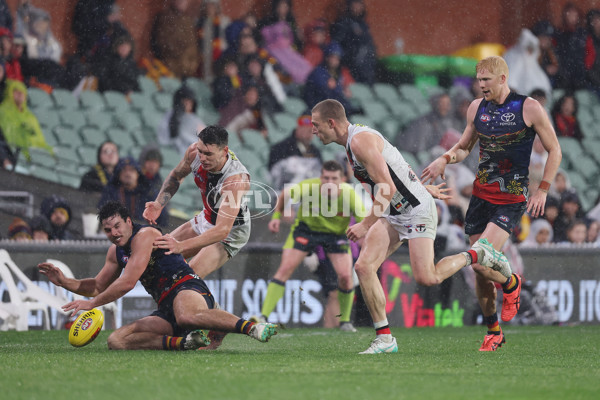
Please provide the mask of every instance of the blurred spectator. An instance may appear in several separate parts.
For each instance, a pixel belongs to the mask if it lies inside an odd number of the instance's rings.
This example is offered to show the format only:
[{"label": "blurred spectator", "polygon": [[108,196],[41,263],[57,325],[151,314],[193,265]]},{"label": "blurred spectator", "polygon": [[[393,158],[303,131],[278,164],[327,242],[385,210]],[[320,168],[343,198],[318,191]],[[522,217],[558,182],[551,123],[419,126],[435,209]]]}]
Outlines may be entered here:
[{"label": "blurred spectator", "polygon": [[34,114],[28,109],[27,102],[27,89],[23,83],[18,81],[7,80],[6,86],[5,97],[0,104],[0,127],[8,144],[18,149],[29,159],[29,149],[32,147],[42,148],[52,152],[52,148],[46,142],[38,121]]},{"label": "blurred spectator", "polygon": [[541,20],[533,26],[531,32],[538,37],[540,53],[538,59],[539,64],[549,78],[552,85],[554,88],[556,86],[557,76],[559,69],[559,63],[554,44],[554,40],[555,30],[552,24],[546,20]]},{"label": "blurred spectator", "polygon": [[399,149],[413,153],[417,153],[426,150],[430,150],[440,143],[446,132],[450,129],[454,129],[457,123],[452,112],[452,105],[450,96],[446,93],[439,93],[431,96],[430,100],[432,111],[412,121],[401,134],[397,135],[394,145]]},{"label": "blurred spectator", "polygon": [[159,148],[153,144],[145,146],[140,153],[139,160],[142,173],[148,186],[148,190],[151,197],[154,199],[162,187],[163,179],[160,174],[160,169],[162,165],[163,158]]},{"label": "blurred spectator", "polygon": [[536,88],[529,93],[529,97],[531,97],[536,100],[548,111],[548,96],[544,90],[537,88]]},{"label": "blurred spectator", "polygon": [[337,42],[342,46],[343,52],[342,64],[348,67],[354,79],[360,82],[371,84],[375,82],[376,62],[376,51],[373,38],[372,38],[369,27],[366,21],[366,12],[365,5],[363,0],[347,0],[347,8],[343,15],[331,26],[331,39]]},{"label": "blurred spectator", "polygon": [[[103,189],[101,198],[98,204],[98,209],[110,201],[117,201],[127,207],[135,221],[140,223],[144,223],[143,213],[146,202],[153,201],[154,197],[149,191],[149,187],[143,174],[140,166],[134,158],[130,157],[126,157],[121,159],[115,168],[113,176],[111,180]],[[168,211],[164,208],[156,223],[163,228],[168,224]]]},{"label": "blurred spectator", "polygon": [[557,136],[561,137],[571,137],[581,141],[583,138],[583,134],[576,116],[577,114],[578,104],[575,97],[571,92],[564,95],[557,101],[552,110],[552,118],[555,128]]},{"label": "blurred spectator", "polygon": [[298,33],[299,29],[293,11],[293,5],[291,0],[272,0],[270,13],[258,23],[258,30],[262,31],[266,27],[272,26],[281,22],[283,22],[289,26],[291,35],[292,35],[291,42],[294,48],[298,51],[302,49],[302,42]]},{"label": "blurred spectator", "polygon": [[[15,44],[15,40],[11,32],[8,28],[0,27],[0,59],[3,59],[4,73],[7,79],[22,81],[23,83],[24,79],[20,62],[20,57],[19,52],[14,52]],[[19,39],[20,46],[22,46],[22,36]]]},{"label": "blurred spectator", "polygon": [[0,168],[5,168],[3,169],[11,170],[16,161],[16,157],[15,157],[2,132],[0,128]]},{"label": "blurred spectator", "polygon": [[586,38],[585,51],[585,58],[584,62],[586,77],[586,86],[600,96],[600,9],[592,9],[587,14],[587,30],[588,34]]},{"label": "blurred spectator", "polygon": [[545,210],[543,218],[546,219],[554,228],[554,223],[555,223],[559,213],[559,209],[560,203],[556,198],[552,196],[548,196],[546,200],[545,206]]},{"label": "blurred spectator", "polygon": [[239,68],[233,57],[229,56],[223,56],[217,63],[218,66],[216,79],[212,82],[212,94],[211,101],[214,107],[219,111],[226,107],[236,95],[241,91],[242,83],[242,79],[240,75]]},{"label": "blurred spectator", "polygon": [[554,231],[554,242],[561,242],[567,240],[567,232],[571,224],[578,219],[582,219],[584,215],[578,195],[574,193],[566,193],[561,200],[559,213],[553,225]]},{"label": "blurred spectator", "polygon": [[259,130],[265,140],[268,136],[268,132],[264,123],[258,89],[255,85],[249,84],[244,87],[243,96],[243,106],[241,110],[235,107],[237,102],[233,101],[226,107],[222,110],[219,125],[225,127],[227,131],[236,133],[242,142],[245,142],[249,139],[242,136],[242,130],[247,129]]},{"label": "blurred spectator", "polygon": [[566,242],[573,244],[584,244],[587,239],[587,226],[584,220],[580,219],[576,219],[570,223],[567,229]]},{"label": "blurred spectator", "polygon": [[120,6],[114,3],[105,17],[106,18],[105,31],[97,38],[89,52],[88,60],[90,64],[94,64],[92,68],[94,71],[95,64],[103,62],[106,57],[110,55],[114,48],[114,44],[116,40],[123,36],[127,36],[131,37],[131,35],[127,29],[123,24],[121,20],[122,16]]},{"label": "blurred spectator", "polygon": [[6,0],[0,0],[0,27],[6,27],[4,28],[12,29],[13,25],[13,19],[11,11],[6,2]]},{"label": "blurred spectator", "polygon": [[65,240],[70,240],[77,239],[77,236],[67,229],[72,219],[72,213],[71,208],[66,199],[58,195],[53,195],[43,199],[41,205],[41,214],[49,220],[51,229],[50,239]]},{"label": "blurred spectator", "polygon": [[[272,56],[277,59],[283,68],[296,84],[304,84],[312,68],[311,64],[293,47],[293,42],[294,36],[291,28],[287,22],[280,21],[274,24],[266,26],[261,30],[265,47]],[[279,4],[285,3],[287,0],[281,0]]]},{"label": "blurred spectator", "polygon": [[314,20],[305,27],[305,41],[303,51],[304,58],[314,67],[320,65],[324,59],[324,49],[328,42],[327,22],[324,19],[321,18]]},{"label": "blurred spectator", "polygon": [[585,32],[582,26],[582,14],[579,8],[573,3],[569,2],[563,7],[562,14],[562,25],[556,36],[556,53],[559,60],[558,87],[573,90],[583,87],[583,80],[585,75],[584,70]]},{"label": "blurred spectator", "polygon": [[277,75],[274,71],[272,65],[267,62],[256,54],[247,57],[245,61],[244,68],[242,72],[242,80],[257,87],[259,92],[259,96],[263,111],[268,114],[282,111],[284,102],[287,98],[285,91]]},{"label": "blurred spectator", "polygon": [[197,29],[202,58],[201,69],[201,75],[207,83],[211,83],[214,77],[215,71],[214,72],[215,63],[219,58],[227,47],[227,43],[225,35],[226,29],[231,22],[228,16],[223,13],[221,7],[220,0],[206,0],[202,3],[200,15],[197,25]]},{"label": "blurred spectator", "polygon": [[306,179],[320,175],[322,159],[319,149],[312,142],[314,136],[312,133],[312,124],[310,115],[304,115],[298,118],[297,126],[289,137],[280,142],[273,145],[270,149],[268,167],[271,178],[271,186],[277,191],[282,190],[284,185],[288,183],[297,183]]},{"label": "blurred spectator", "polygon": [[586,242],[598,244],[600,239],[600,222],[595,220],[590,220],[587,225],[587,235]]},{"label": "blurred spectator", "polygon": [[24,24],[24,29],[22,33],[25,39],[27,47],[27,55],[29,59],[51,60],[57,63],[61,63],[62,47],[53,34],[50,27],[50,16],[47,11],[33,7],[29,7],[27,11],[27,24]]},{"label": "blurred spectator", "polygon": [[348,114],[354,114],[359,111],[350,101],[351,93],[349,89],[349,85],[354,82],[347,69],[341,67],[342,50],[341,46],[336,42],[332,42],[324,49],[325,58],[323,63],[315,68],[310,74],[305,84],[303,98],[308,107],[311,108],[320,101],[327,99],[334,99],[342,103]]},{"label": "blurred spectator", "polygon": [[128,34],[125,34],[115,39],[113,43],[110,51],[98,66],[98,89],[103,92],[111,90],[120,92],[127,95],[134,91],[139,91],[138,79],[140,72],[134,59],[134,41]]},{"label": "blurred spectator", "polygon": [[435,199],[438,216],[438,224],[434,246],[434,252],[437,254],[441,254],[448,250],[465,250],[467,246],[466,238],[462,227],[454,223],[453,223],[450,210],[447,204],[443,201]]},{"label": "blurred spectator", "polygon": [[541,88],[549,96],[552,91],[552,86],[548,77],[538,62],[540,51],[539,41],[535,35],[527,29],[522,29],[520,35],[516,44],[504,53],[503,57],[508,65],[510,72],[508,79],[508,84],[510,88],[520,94],[527,95],[534,89]]},{"label": "blurred spectator", "polygon": [[531,223],[529,233],[525,240],[518,247],[527,248],[538,247],[552,243],[553,239],[553,228],[549,221],[545,219],[541,218],[535,220]]},{"label": "blurred spectator", "polygon": [[555,197],[558,201],[562,201],[563,197],[567,194],[576,194],[576,189],[572,185],[569,178],[568,172],[561,168],[559,168],[556,175],[553,183],[549,191],[549,197]]},{"label": "blurred spectator", "polygon": [[7,83],[7,79],[5,69],[5,64],[4,60],[0,57],[0,103],[3,101],[5,93]]},{"label": "blurred spectator", "polygon": [[173,96],[173,104],[172,108],[163,118],[158,128],[157,137],[160,145],[166,145],[170,144],[175,146],[179,152],[183,155],[191,143],[197,141],[197,133],[206,127],[206,124],[196,115],[197,103],[195,95],[193,91],[184,85],[177,90]]},{"label": "blurred spectator", "polygon": [[587,218],[598,221],[600,222],[600,195],[599,197],[596,201],[594,206],[587,214]]},{"label": "blurred spectator", "polygon": [[108,26],[108,16],[112,11],[115,0],[79,0],[75,6],[71,28],[78,40],[77,47],[77,53],[81,56],[85,56],[89,53],[100,38],[107,30]]},{"label": "blurred spectator", "polygon": [[36,215],[38,216],[33,217],[29,224],[31,228],[32,232],[32,239],[39,241],[48,241],[52,233],[51,225],[49,221],[45,216],[41,215]]},{"label": "blurred spectator", "polygon": [[151,38],[151,45],[154,55],[166,65],[174,75],[180,78],[194,76],[199,65],[199,52],[196,39],[195,19],[191,16],[187,14],[189,4],[189,0],[171,0],[169,7],[166,11],[159,13],[156,17],[152,31]]},{"label": "blurred spectator", "polygon": [[15,217],[9,226],[8,231],[8,239],[16,241],[28,241],[32,239],[32,233],[31,228],[27,222],[21,218]]},{"label": "blurred spectator", "polygon": [[86,192],[101,192],[106,185],[112,180],[113,172],[119,160],[119,151],[117,145],[110,141],[106,141],[99,146],[97,154],[97,164],[90,169],[83,177],[79,189]]}]

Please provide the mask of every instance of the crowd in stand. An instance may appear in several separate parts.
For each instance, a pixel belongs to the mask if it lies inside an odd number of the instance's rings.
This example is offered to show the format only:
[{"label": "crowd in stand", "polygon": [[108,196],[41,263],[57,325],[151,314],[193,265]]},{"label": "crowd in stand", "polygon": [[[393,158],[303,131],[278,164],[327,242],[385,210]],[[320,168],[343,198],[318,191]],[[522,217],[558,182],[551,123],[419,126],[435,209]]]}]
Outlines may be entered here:
[{"label": "crowd in stand", "polygon": [[[27,86],[50,90],[64,88],[79,93],[83,90],[116,91],[129,95],[140,90],[138,77],[143,74],[156,80],[163,75],[177,77],[185,83],[174,95],[171,110],[165,114],[157,130],[157,142],[161,145],[173,145],[182,155],[190,142],[196,141],[195,133],[207,125],[197,114],[198,100],[184,81],[189,77],[202,78],[211,89],[211,103],[220,115],[219,123],[243,143],[256,139],[243,136],[252,129],[270,140],[265,118],[282,111],[289,96],[304,99],[307,113],[314,104],[326,98],[338,99],[351,115],[363,113],[350,89],[354,82],[372,86],[376,81],[377,55],[363,0],[348,0],[344,12],[330,24],[325,19],[315,19],[302,29],[294,16],[292,0],[272,0],[269,13],[260,19],[251,11],[234,21],[224,14],[218,0],[203,0],[199,16],[190,15],[189,0],[171,0],[167,8],[155,17],[151,33],[152,56],[137,59],[134,42],[115,0],[79,0],[75,7],[71,29],[77,40],[77,51],[72,55],[63,54],[61,45],[52,34],[52,21],[42,2],[21,1],[15,14],[0,0],[0,165],[8,169],[16,162],[15,150],[27,157],[30,146],[53,150],[45,141],[37,119],[27,108]],[[517,43],[504,54],[511,72],[509,83],[514,90],[541,100],[553,99],[553,91],[559,89],[565,92],[548,111],[559,136],[583,140],[585,135],[577,118],[578,105],[575,91],[584,89],[600,95],[600,10],[592,9],[585,14],[572,2],[564,7],[561,24],[556,27],[546,20],[522,31]],[[134,216],[140,219],[145,201],[152,200],[160,187],[162,157],[158,148],[146,148],[137,160],[123,153],[120,159],[118,144],[108,141],[99,146],[96,165],[83,176],[80,190],[101,193],[100,203],[117,199],[127,204]],[[600,217],[600,203],[586,214],[575,189],[570,185],[567,171],[561,171],[554,184],[544,218],[532,221],[525,217],[521,229],[512,239],[529,247],[552,243],[597,243]],[[431,159],[455,143],[465,126],[466,109],[472,99],[482,95],[475,86],[456,86],[447,92],[435,93],[429,98],[431,111],[411,121],[395,137],[395,144],[401,151],[413,154],[426,152]],[[298,115],[297,127],[280,143],[273,142],[268,165],[273,184],[279,189],[285,184],[318,175],[323,156],[312,143],[310,116]],[[448,180],[453,192],[453,200],[440,206],[440,236],[447,235],[449,246],[460,244],[456,239],[468,200],[477,159],[473,156],[454,170],[448,169]],[[15,220],[8,231],[12,238],[37,237],[35,231],[46,231],[49,239],[65,238],[66,226],[71,217],[67,200],[55,200],[66,212],[66,222],[60,230],[47,205],[33,221]],[[531,184],[535,186],[546,156],[538,142],[532,151]],[[168,216],[166,212],[159,222],[165,227]]]}]

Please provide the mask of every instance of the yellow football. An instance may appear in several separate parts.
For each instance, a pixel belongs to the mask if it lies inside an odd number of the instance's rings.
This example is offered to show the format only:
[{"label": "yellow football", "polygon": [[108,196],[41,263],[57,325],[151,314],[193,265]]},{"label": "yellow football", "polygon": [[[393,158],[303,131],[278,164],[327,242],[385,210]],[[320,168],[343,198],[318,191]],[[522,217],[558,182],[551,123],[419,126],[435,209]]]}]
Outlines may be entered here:
[{"label": "yellow football", "polygon": [[102,329],[104,318],[103,314],[99,309],[95,308],[80,314],[71,327],[69,333],[69,342],[72,346],[81,347],[91,343],[98,335]]}]

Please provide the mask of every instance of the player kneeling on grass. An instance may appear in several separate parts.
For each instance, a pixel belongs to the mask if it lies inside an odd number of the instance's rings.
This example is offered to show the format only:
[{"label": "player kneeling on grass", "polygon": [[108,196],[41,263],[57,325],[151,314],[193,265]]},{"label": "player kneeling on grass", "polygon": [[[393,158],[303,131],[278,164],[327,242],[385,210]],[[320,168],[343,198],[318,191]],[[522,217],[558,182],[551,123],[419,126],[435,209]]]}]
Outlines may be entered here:
[{"label": "player kneeling on grass", "polygon": [[[207,347],[216,349],[227,332],[242,333],[262,342],[266,342],[277,333],[277,325],[265,323],[254,323],[240,318],[226,311],[219,309],[205,282],[197,276],[181,255],[163,249],[153,248],[153,241],[162,235],[158,228],[134,224],[127,209],[118,202],[109,202],[101,208],[98,218],[107,237],[113,244],[108,250],[104,266],[95,278],[79,279],[67,279],[59,269],[50,263],[38,264],[40,272],[56,285],[78,294],[93,298],[88,300],[76,300],[63,306],[64,311],[72,311],[74,315],[83,310],[89,310],[117,300],[133,289],[138,280],[158,304],[158,309],[150,315],[116,330],[108,338],[108,349],[122,349],[189,350]],[[201,329],[211,330],[207,337]]]}]

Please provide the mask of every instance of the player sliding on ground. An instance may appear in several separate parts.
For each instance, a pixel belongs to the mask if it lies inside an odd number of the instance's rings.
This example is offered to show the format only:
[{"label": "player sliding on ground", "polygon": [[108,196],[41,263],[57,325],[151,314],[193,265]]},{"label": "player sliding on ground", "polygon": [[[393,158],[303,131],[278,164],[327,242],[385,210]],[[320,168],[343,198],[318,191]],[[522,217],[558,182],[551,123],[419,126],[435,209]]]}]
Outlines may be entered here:
[{"label": "player sliding on ground", "polygon": [[337,161],[328,161],[323,164],[320,177],[305,180],[284,190],[278,199],[273,217],[269,224],[269,229],[275,233],[279,232],[281,215],[286,208],[285,204],[291,200],[299,204],[296,219],[284,245],[280,267],[269,283],[260,316],[255,316],[250,319],[257,322],[265,322],[285,293],[285,283],[291,276],[303,259],[318,246],[322,246],[338,277],[338,299],[340,307],[340,329],[344,331],[356,332],[350,320],[354,295],[354,284],[352,274],[352,259],[349,242],[345,234],[352,215],[359,221],[363,219],[364,211],[362,202],[351,186],[343,182],[343,168]]},{"label": "player sliding on ground", "polygon": [[325,145],[334,142],[345,147],[356,178],[369,188],[373,198],[373,207],[362,221],[348,228],[347,237],[354,241],[364,238],[363,245],[355,269],[358,276],[362,294],[374,323],[376,336],[369,348],[359,354],[391,353],[398,351],[396,339],[392,337],[385,310],[386,301],[383,289],[377,275],[377,271],[381,265],[404,241],[408,241],[409,252],[413,274],[417,283],[426,286],[437,285],[471,262],[473,257],[478,257],[482,265],[501,271],[510,277],[510,270],[506,258],[490,246],[484,246],[479,243],[473,246],[472,251],[446,257],[435,266],[433,245],[437,227],[437,211],[432,195],[441,199],[449,198],[439,186],[424,186],[415,175],[398,150],[389,143],[379,132],[366,126],[349,124],[342,103],[329,99],[316,104],[312,110],[313,131]]},{"label": "player sliding on ground", "polygon": [[[197,276],[180,254],[173,254],[165,250],[153,247],[153,242],[162,234],[157,228],[133,224],[127,209],[118,202],[109,202],[101,208],[98,218],[108,239],[113,243],[108,250],[104,265],[96,277],[78,280],[66,278],[59,269],[50,263],[39,264],[39,269],[51,282],[72,292],[93,298],[89,300],[75,300],[62,307],[66,311],[72,311],[74,315],[80,311],[93,309],[119,299],[134,288],[138,279],[158,305],[158,309],[148,316],[115,330],[108,338],[108,349],[134,350],[143,349],[161,350],[190,350],[206,347],[217,348],[226,332],[242,333],[264,343],[277,333],[277,325],[265,323],[254,323],[216,308],[216,303],[204,281]],[[218,333],[207,337],[201,329],[210,329]],[[210,336],[216,338],[211,344]]]}]

